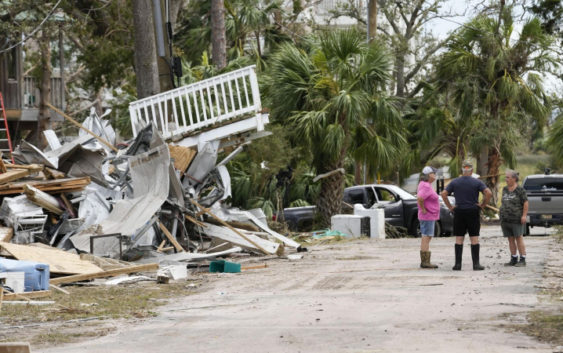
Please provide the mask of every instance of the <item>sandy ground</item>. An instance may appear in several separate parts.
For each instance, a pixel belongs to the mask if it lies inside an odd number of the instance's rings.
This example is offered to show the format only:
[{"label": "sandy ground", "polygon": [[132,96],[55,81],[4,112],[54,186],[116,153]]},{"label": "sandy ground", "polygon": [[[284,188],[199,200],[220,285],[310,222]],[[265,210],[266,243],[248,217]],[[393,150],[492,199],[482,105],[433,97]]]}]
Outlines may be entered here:
[{"label": "sandy ground", "polygon": [[[543,228],[534,228],[532,236],[524,238],[528,249],[528,266],[524,268],[504,267],[503,263],[509,259],[507,241],[500,235],[500,226],[485,226],[482,232],[481,263],[486,266],[486,271],[472,271],[470,248],[466,239],[462,272],[452,271],[454,249],[452,237],[434,239],[431,244],[432,260],[441,267],[436,270],[419,269],[419,239],[356,240],[309,248],[303,259],[296,261],[276,259],[268,262],[268,268],[251,270],[238,274],[207,274],[208,279],[197,294],[182,298],[160,309],[159,316],[139,323],[131,324],[118,323],[115,333],[91,341],[32,351],[37,352],[200,352],[417,352],[554,352],[555,348],[535,340],[509,327],[525,322],[526,313],[535,310],[560,308],[561,302],[542,302],[539,295],[545,280],[542,276],[548,260],[563,258],[563,251],[552,237],[536,236],[547,231]],[[560,261],[558,266],[547,265],[552,271],[563,272]]]}]

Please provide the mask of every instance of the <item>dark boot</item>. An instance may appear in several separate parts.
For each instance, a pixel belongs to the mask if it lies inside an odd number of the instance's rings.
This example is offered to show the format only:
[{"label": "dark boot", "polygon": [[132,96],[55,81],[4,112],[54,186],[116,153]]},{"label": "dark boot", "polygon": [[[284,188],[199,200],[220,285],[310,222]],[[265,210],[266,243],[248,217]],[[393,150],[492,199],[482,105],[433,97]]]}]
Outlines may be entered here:
[{"label": "dark boot", "polygon": [[511,258],[510,262],[504,264],[504,266],[514,266],[516,265],[518,261],[518,257],[516,256],[511,256]]},{"label": "dark boot", "polygon": [[480,244],[473,244],[471,245],[471,249],[473,264],[473,270],[484,270],[484,267],[480,265]]},{"label": "dark boot", "polygon": [[462,257],[463,249],[463,244],[455,244],[455,264],[452,269],[453,270],[457,270],[457,271],[461,270]]},{"label": "dark boot", "polygon": [[434,269],[439,267],[438,266],[431,263],[430,260],[431,256],[431,252],[429,251],[420,251],[421,261],[421,268],[430,268]]},{"label": "dark boot", "polygon": [[525,257],[520,257],[520,259],[515,265],[515,267],[525,267],[526,265],[526,261]]}]

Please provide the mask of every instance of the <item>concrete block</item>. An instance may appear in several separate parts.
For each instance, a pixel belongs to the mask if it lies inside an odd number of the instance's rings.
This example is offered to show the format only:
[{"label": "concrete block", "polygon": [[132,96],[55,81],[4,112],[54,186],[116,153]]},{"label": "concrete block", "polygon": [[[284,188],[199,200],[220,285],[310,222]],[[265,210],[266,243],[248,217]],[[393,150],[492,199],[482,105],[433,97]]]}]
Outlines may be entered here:
[{"label": "concrete block", "polygon": [[346,234],[352,237],[359,237],[362,235],[368,235],[370,231],[369,223],[364,220],[365,216],[353,215],[335,215],[331,217],[331,230],[335,230]]},{"label": "concrete block", "polygon": [[370,237],[372,238],[385,239],[386,236],[385,231],[385,216],[384,209],[374,208],[366,209],[363,205],[359,204],[354,204],[354,215],[362,216],[366,216],[370,217]]}]

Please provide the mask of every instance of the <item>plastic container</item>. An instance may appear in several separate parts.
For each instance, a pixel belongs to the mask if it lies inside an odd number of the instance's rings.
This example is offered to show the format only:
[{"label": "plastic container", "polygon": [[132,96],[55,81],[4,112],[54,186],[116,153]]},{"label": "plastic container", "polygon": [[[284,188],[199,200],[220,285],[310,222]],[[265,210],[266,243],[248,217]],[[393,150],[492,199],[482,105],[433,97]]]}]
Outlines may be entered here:
[{"label": "plastic container", "polygon": [[236,273],[241,272],[241,265],[238,263],[230,262],[222,260],[217,260],[215,261],[211,261],[209,267],[209,271],[212,272],[217,272]]},{"label": "plastic container", "polygon": [[26,261],[13,260],[0,258],[0,272],[25,272],[24,286],[26,292],[38,290],[49,290],[49,280],[50,276],[49,271],[49,265],[34,262]]}]

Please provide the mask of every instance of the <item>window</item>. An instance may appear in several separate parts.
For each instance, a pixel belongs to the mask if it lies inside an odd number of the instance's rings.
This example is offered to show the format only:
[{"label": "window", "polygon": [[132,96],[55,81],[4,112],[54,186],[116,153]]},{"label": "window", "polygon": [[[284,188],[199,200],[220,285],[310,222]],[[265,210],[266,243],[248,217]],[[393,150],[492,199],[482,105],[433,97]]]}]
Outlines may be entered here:
[{"label": "window", "polygon": [[17,78],[17,51],[20,47],[16,47],[12,49],[7,53],[7,63],[8,75],[8,79],[12,79],[16,80]]},{"label": "window", "polygon": [[523,186],[525,190],[532,191],[563,191],[563,178],[553,177],[546,177],[544,178],[532,178],[526,180]]},{"label": "window", "polygon": [[379,201],[387,203],[396,201],[396,198],[394,194],[388,190],[384,189],[377,189],[378,197]]},{"label": "window", "polygon": [[348,196],[348,202],[353,205],[356,204],[363,204],[364,202],[364,190],[362,189],[354,189],[349,191]]}]

